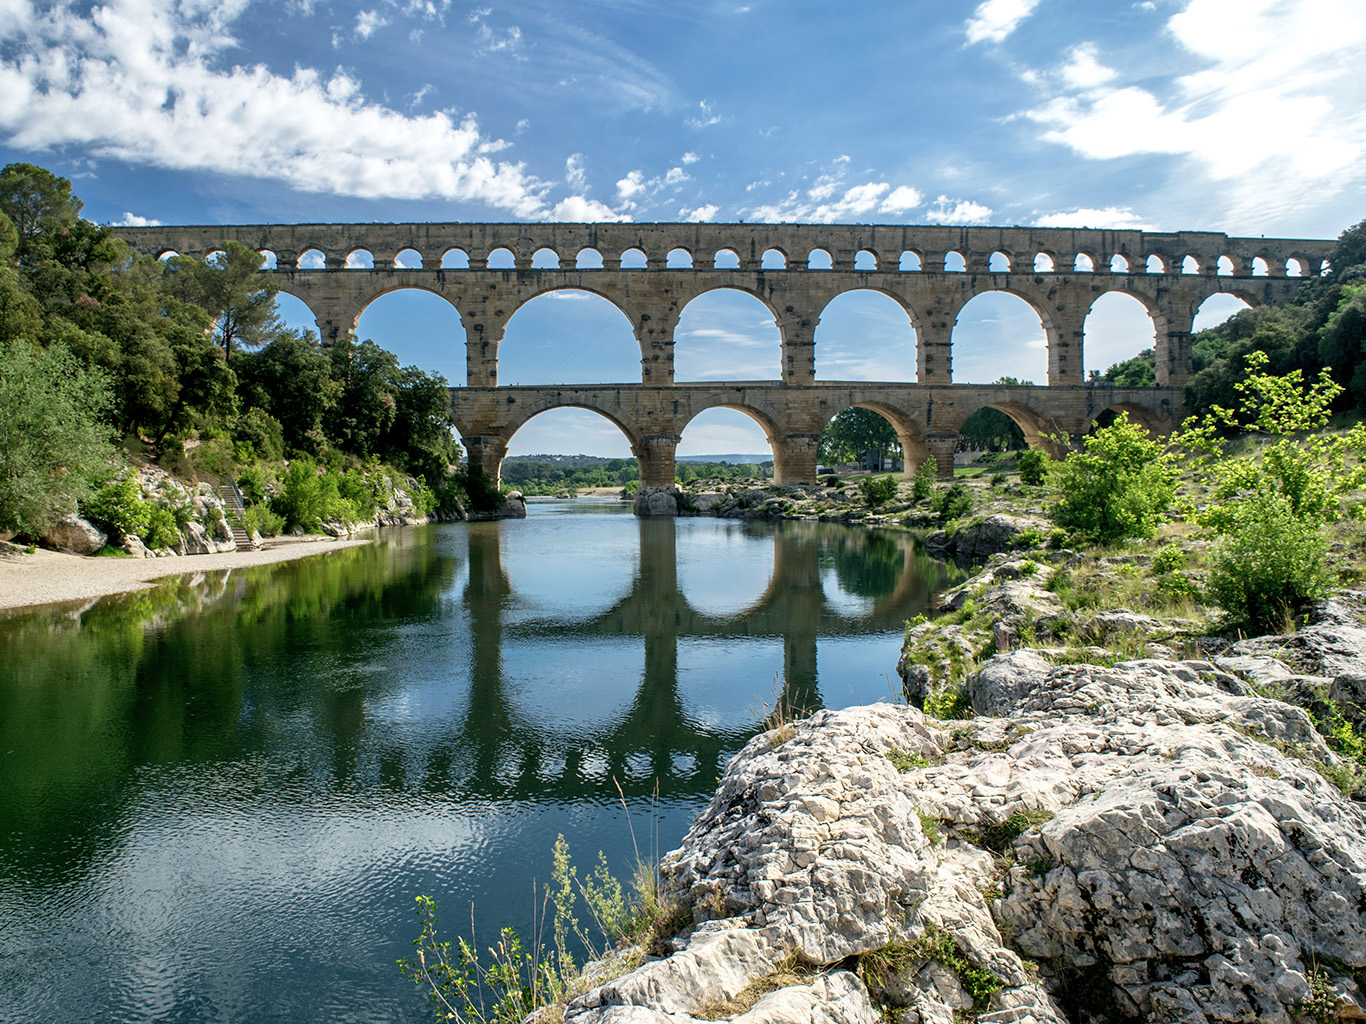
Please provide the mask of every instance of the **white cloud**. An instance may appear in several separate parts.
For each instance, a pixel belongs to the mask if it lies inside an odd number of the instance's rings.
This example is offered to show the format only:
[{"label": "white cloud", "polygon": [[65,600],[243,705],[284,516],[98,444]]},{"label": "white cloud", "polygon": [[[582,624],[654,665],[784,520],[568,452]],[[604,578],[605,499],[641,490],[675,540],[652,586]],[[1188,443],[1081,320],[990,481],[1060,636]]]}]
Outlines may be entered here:
[{"label": "white cloud", "polygon": [[692,223],[708,223],[714,221],[719,208],[716,204],[706,204],[691,210],[685,207],[680,209],[678,214],[680,221]]},{"label": "white cloud", "polygon": [[901,213],[920,205],[923,198],[919,191],[909,186],[899,186],[890,193],[881,203],[878,208],[880,213],[896,214]]},{"label": "white cloud", "polygon": [[685,118],[685,124],[693,128],[702,128],[717,125],[722,119],[721,115],[713,114],[711,105],[707,100],[703,100],[698,103],[702,115]]},{"label": "white cloud", "polygon": [[973,44],[983,41],[997,43],[1004,41],[1033,11],[1040,0],[984,0],[964,25],[968,43]]},{"label": "white cloud", "polygon": [[1366,116],[1359,69],[1366,64],[1366,22],[1358,0],[1244,0],[1232,18],[1225,0],[1191,0],[1167,21],[1167,35],[1185,55],[1200,58],[1204,67],[1174,80],[1169,90],[1151,84],[1151,54],[1126,77],[1102,65],[1093,47],[1078,47],[1058,73],[1035,80],[1058,83],[1052,96],[1026,115],[1046,127],[1045,137],[1091,160],[1158,154],[1181,155],[1224,187],[1221,195],[1234,215],[1248,222],[1289,212],[1304,200],[1366,185]]},{"label": "white cloud", "polygon": [[367,40],[379,28],[388,24],[387,20],[375,9],[374,11],[362,11],[357,14],[354,32],[356,36],[362,40]]},{"label": "white cloud", "polygon": [[991,208],[979,203],[966,200],[954,200],[941,194],[936,201],[936,205],[927,211],[926,218],[929,223],[957,225],[972,224],[987,224],[992,216]]},{"label": "white cloud", "polygon": [[697,153],[689,151],[684,153],[681,158],[681,163],[684,165],[689,165],[695,163],[700,159]]},{"label": "white cloud", "polygon": [[586,172],[585,168],[586,158],[583,153],[576,153],[567,158],[565,166],[565,181],[571,188],[583,188],[586,184]]},{"label": "white cloud", "polygon": [[632,170],[623,178],[616,183],[618,199],[625,201],[629,201],[644,191],[646,187],[643,173],[639,170]]},{"label": "white cloud", "polygon": [[408,116],[365,98],[360,82],[339,70],[329,74],[300,67],[288,78],[261,66],[221,68],[221,57],[236,45],[231,28],[250,0],[208,4],[163,5],[134,0],[111,0],[83,17],[66,6],[43,10],[9,1],[10,18],[0,24],[0,136],[17,148],[41,151],[69,145],[83,147],[95,156],[178,170],[205,170],[275,180],[298,190],[374,198],[440,198],[480,202],[520,217],[545,217],[549,211],[548,184],[530,176],[522,165],[493,159],[508,143],[484,135],[473,116],[457,121],[444,110],[421,116]]},{"label": "white cloud", "polygon": [[121,220],[115,222],[113,226],[141,227],[156,226],[163,224],[160,220],[145,217],[125,211]]},{"label": "white cloud", "polygon": [[1096,229],[1129,230],[1151,230],[1153,225],[1141,218],[1130,208],[1110,206],[1102,209],[1092,208],[1078,208],[1044,214],[1034,218],[1033,223],[1040,227],[1082,227]]},{"label": "white cloud", "polygon": [[752,208],[746,214],[749,219],[761,222],[803,222],[828,223],[867,219],[876,214],[899,214],[920,204],[922,195],[910,186],[900,186],[894,190],[885,182],[869,182],[849,188],[825,175],[804,194],[792,191],[782,201]]},{"label": "white cloud", "polygon": [[634,209],[638,203],[657,195],[662,191],[669,190],[677,191],[678,186],[691,179],[679,166],[670,169],[663,175],[647,179],[641,170],[632,170],[616,183],[618,201],[624,204],[626,209]]},{"label": "white cloud", "polygon": [[618,213],[599,201],[575,195],[567,197],[554,205],[546,219],[554,221],[594,223],[601,222],[621,222],[630,220],[629,215]]}]

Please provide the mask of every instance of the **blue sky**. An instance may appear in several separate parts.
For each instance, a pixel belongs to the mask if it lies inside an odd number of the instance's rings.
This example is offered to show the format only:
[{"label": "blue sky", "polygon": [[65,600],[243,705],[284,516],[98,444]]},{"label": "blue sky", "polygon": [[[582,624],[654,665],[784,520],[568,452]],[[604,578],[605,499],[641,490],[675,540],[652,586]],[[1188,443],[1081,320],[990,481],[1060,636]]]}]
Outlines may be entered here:
[{"label": "blue sky", "polygon": [[[990,0],[975,2],[760,0],[741,2],[367,0],[359,4],[306,0],[110,0],[102,5],[0,0],[0,162],[32,161],[72,179],[91,219],[112,223],[464,220],[773,220],[1070,225],[1330,237],[1366,216],[1366,16],[1359,0]],[[568,295],[540,299],[514,316],[502,348],[502,381],[638,380],[638,353],[625,319],[597,299]],[[678,379],[778,376],[777,330],[759,305],[734,293],[717,293],[688,308],[678,329]],[[817,337],[819,378],[912,380],[915,341],[903,314],[873,294],[856,294],[825,313]],[[966,308],[955,338],[955,380],[1045,377],[1038,319],[1016,299],[986,296]],[[427,296],[400,292],[367,311],[360,329],[411,363],[463,380],[463,329],[455,312]],[[565,412],[537,418],[513,440],[513,451],[626,452],[623,439],[604,419]],[[1150,325],[1119,298],[1088,321],[1086,367],[1100,369],[1150,343]],[[762,451],[763,436],[738,413],[716,413],[690,427],[680,452]],[[1209,323],[1237,306],[1214,299],[1202,316]],[[287,317],[309,324],[302,307],[285,303]]]}]

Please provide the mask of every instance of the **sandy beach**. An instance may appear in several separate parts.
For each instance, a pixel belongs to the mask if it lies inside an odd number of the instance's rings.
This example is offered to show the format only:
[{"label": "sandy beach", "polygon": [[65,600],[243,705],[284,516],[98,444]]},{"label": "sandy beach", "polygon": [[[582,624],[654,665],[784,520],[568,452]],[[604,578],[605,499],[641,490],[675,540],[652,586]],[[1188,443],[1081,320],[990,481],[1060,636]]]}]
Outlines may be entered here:
[{"label": "sandy beach", "polygon": [[30,554],[10,544],[0,544],[0,610],[95,598],[148,587],[156,580],[188,573],[243,568],[323,554],[372,541],[367,537],[343,540],[310,536],[297,538],[271,538],[262,550],[151,559],[85,557],[40,549]]}]

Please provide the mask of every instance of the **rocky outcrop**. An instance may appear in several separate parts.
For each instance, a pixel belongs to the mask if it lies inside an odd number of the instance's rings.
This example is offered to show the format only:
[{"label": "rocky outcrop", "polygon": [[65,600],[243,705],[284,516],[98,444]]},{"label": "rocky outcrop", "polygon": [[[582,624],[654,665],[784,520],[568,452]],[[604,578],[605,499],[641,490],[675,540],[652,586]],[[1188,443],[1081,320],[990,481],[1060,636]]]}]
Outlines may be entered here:
[{"label": "rocky outcrop", "polygon": [[[1013,651],[987,659],[967,684],[978,718],[942,723],[908,707],[885,704],[830,712],[757,736],[732,760],[712,801],[662,868],[668,895],[692,907],[695,926],[674,940],[671,953],[587,992],[566,1008],[568,1022],[680,1022],[715,1016],[717,1004],[732,999],[729,1019],[879,1021],[883,1008],[900,1009],[903,1022],[950,1022],[962,1011],[988,1022],[1123,1020],[1292,1024],[1312,1001],[1345,1019],[1366,1016],[1366,997],[1352,974],[1366,968],[1366,812],[1326,778],[1337,761],[1304,710],[1253,693],[1244,680],[1205,661],[1054,665],[1039,651]],[[762,992],[782,958],[806,965],[806,977],[746,1006],[745,993]]]},{"label": "rocky outcrop", "polygon": [[[951,557],[966,561],[986,558],[991,555],[1037,544],[1038,538],[1047,534],[1049,526],[1044,520],[998,513],[971,522],[952,532],[940,530],[929,535],[925,541],[926,551],[939,557]],[[1033,534],[1033,544],[1025,544],[1021,536]]]},{"label": "rocky outcrop", "polygon": [[85,519],[75,514],[67,514],[52,523],[40,539],[43,546],[57,550],[82,555],[91,555],[103,547],[107,539],[107,535]]},{"label": "rocky outcrop", "polygon": [[633,511],[638,517],[670,517],[679,515],[678,492],[672,488],[642,487],[638,490],[633,503]]}]

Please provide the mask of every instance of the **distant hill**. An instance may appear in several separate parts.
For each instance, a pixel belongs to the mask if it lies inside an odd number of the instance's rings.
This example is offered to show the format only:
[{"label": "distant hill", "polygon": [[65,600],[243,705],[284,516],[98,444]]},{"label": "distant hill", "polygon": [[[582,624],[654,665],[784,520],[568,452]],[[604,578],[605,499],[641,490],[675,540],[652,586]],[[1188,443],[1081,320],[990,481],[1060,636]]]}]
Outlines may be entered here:
[{"label": "distant hill", "polygon": [[[632,458],[631,456],[617,459],[587,455],[539,454],[509,455],[503,461],[507,463],[545,463],[568,467],[591,467]],[[734,454],[677,456],[675,462],[704,463],[753,464],[759,465],[773,460],[771,454]]]}]

